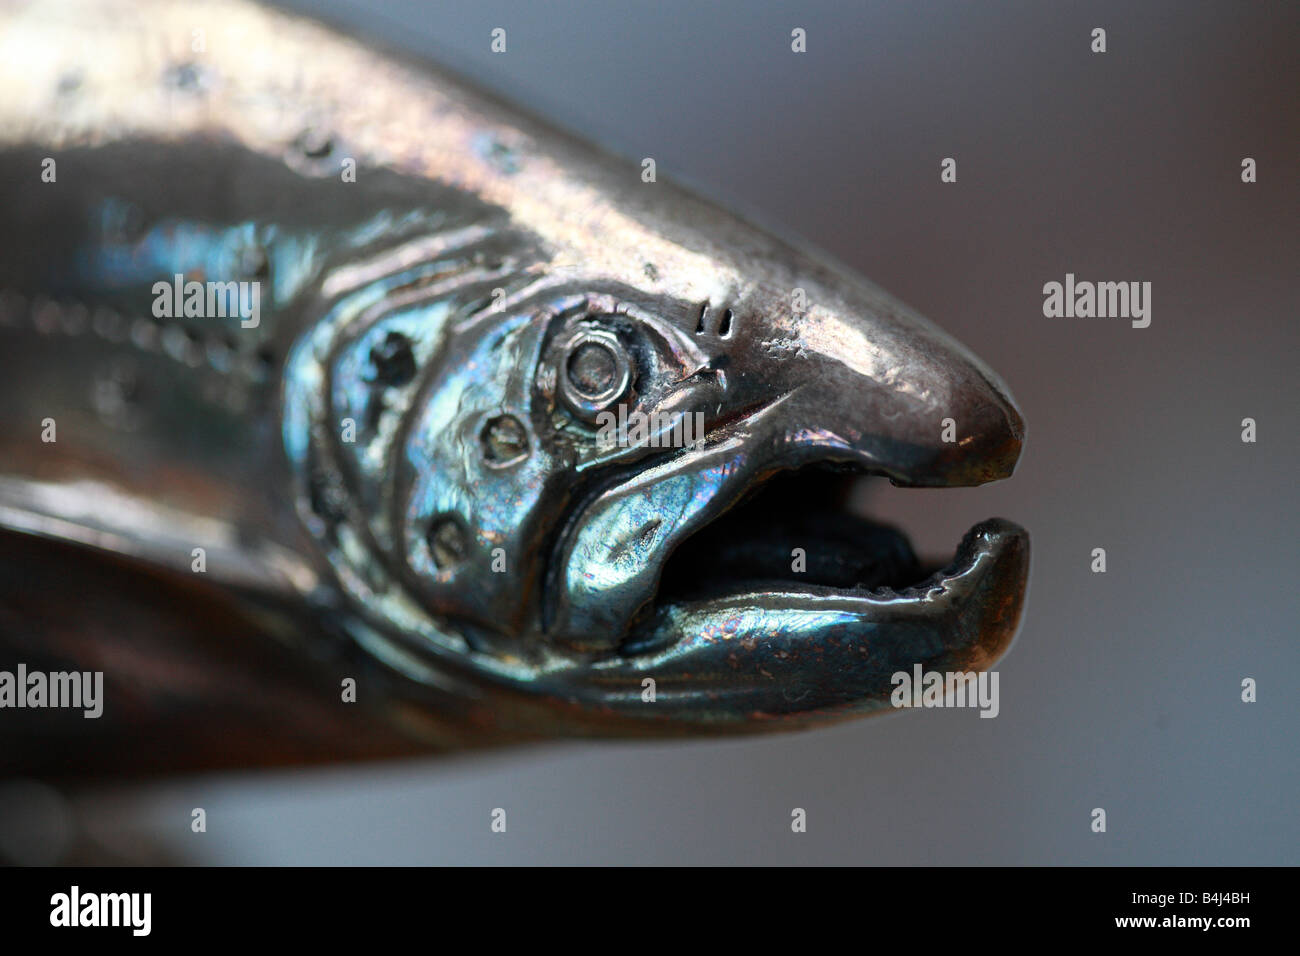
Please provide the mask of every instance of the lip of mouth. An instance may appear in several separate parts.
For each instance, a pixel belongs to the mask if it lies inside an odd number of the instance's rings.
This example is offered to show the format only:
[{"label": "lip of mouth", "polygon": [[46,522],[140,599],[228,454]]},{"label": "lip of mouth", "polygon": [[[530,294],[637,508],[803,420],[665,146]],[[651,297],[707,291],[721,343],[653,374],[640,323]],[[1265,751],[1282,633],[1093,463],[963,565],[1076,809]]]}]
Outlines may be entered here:
[{"label": "lip of mouth", "polygon": [[625,656],[660,650],[667,638],[652,627],[656,613],[673,606],[732,601],[744,595],[764,594],[792,607],[831,600],[894,605],[941,600],[954,580],[967,573],[981,555],[996,554],[1026,533],[1005,519],[989,519],[968,530],[950,559],[919,558],[904,531],[859,512],[850,503],[859,484],[872,480],[872,475],[828,466],[811,466],[777,475],[751,489],[727,511],[682,542],[665,563],[655,595],[619,649]]}]

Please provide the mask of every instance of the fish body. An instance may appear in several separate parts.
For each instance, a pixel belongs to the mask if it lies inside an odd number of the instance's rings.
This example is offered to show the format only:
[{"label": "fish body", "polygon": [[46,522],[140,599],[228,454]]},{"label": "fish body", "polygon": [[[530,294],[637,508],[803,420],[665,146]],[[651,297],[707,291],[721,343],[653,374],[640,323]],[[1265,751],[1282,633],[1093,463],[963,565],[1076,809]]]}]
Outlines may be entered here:
[{"label": "fish body", "polygon": [[[10,546],[34,534],[230,600],[249,629],[258,621],[295,662],[330,674],[302,694],[335,715],[349,668],[364,668],[362,696],[380,702],[379,722],[416,745],[574,734],[667,734],[779,728],[888,709],[895,672],[984,670],[1008,647],[1018,623],[1029,561],[1026,533],[1001,519],[972,528],[951,564],[928,578],[897,531],[826,509],[830,474],[881,474],[904,486],[970,485],[1009,476],[1019,453],[1024,424],[1004,384],[955,340],[860,277],[433,70],[298,17],[236,0],[65,1],[0,5],[0,393],[0,522]],[[174,624],[167,645],[183,668],[189,631]],[[99,653],[110,684],[123,655]],[[204,641],[204,660],[236,652]]]}]

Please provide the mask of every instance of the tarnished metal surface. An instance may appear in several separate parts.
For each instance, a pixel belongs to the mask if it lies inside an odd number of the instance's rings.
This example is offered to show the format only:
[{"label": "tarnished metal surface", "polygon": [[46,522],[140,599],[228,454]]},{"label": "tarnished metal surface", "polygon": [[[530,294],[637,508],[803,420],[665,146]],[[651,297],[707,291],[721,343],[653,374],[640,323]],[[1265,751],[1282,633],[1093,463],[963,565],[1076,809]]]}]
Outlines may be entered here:
[{"label": "tarnished metal surface", "polygon": [[[888,708],[892,674],[919,664],[938,671],[983,670],[1009,645],[1019,617],[1028,561],[1027,535],[1000,519],[972,528],[949,567],[928,576],[899,532],[840,510],[828,473],[877,474],[913,486],[972,485],[1009,476],[1021,449],[1022,421],[1003,384],[959,344],[866,281],[440,75],[301,19],[248,3],[4,3],[0,32],[0,409],[0,526],[93,548],[255,611],[269,635],[310,669],[325,657],[373,668],[361,696],[415,745],[564,734],[649,734],[779,727]],[[183,306],[185,283],[243,282],[258,290],[257,309],[223,317]],[[645,432],[602,442],[602,411],[649,423]],[[164,680],[134,672],[120,689],[147,705]],[[649,437],[680,413],[703,432]],[[322,706],[340,706],[334,672],[318,684]],[[110,683],[125,655],[100,654]],[[105,647],[143,624],[125,619]],[[5,589],[23,589],[12,561]],[[159,316],[160,295],[183,308]],[[184,625],[166,630],[183,648]]]}]

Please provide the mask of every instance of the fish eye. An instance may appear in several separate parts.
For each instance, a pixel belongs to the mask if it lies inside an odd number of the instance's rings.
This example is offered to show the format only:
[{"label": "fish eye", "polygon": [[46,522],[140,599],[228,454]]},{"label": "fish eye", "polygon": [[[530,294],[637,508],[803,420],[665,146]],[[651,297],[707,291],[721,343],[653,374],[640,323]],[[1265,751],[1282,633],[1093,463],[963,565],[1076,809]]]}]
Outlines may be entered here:
[{"label": "fish eye", "polygon": [[631,383],[631,361],[626,349],[615,335],[608,331],[596,329],[584,329],[574,334],[564,345],[558,362],[560,394],[566,406],[574,413],[587,420],[594,420],[597,414],[615,404],[625,396]]}]

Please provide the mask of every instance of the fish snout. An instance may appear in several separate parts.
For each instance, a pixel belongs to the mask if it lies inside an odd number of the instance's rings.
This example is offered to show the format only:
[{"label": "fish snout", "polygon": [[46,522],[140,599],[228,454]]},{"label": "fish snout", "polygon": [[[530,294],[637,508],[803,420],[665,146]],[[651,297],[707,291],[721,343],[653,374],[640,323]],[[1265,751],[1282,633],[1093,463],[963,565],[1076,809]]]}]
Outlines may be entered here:
[{"label": "fish snout", "polygon": [[857,468],[889,477],[895,484],[920,487],[973,486],[1011,476],[1024,441],[1024,421],[1006,385],[970,351],[903,306],[893,303],[887,311],[877,306],[845,313],[811,314],[798,328],[799,355],[812,364],[799,391],[800,412],[790,433],[813,437],[816,444],[839,448],[839,456]]}]

